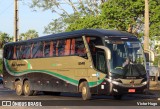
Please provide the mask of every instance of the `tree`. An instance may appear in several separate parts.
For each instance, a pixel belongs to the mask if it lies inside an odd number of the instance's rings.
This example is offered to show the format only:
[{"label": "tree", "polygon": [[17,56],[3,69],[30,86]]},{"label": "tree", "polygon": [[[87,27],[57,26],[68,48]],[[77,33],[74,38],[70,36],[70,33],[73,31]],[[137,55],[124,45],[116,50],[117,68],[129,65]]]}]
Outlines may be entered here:
[{"label": "tree", "polygon": [[10,34],[8,34],[4,32],[5,33],[0,32],[0,48],[2,48],[5,43],[6,45],[6,43],[11,41],[11,37],[8,35]]},{"label": "tree", "polygon": [[[136,35],[139,37],[143,36],[145,34],[141,34],[143,33],[144,23],[144,0],[108,0],[107,2],[103,3],[103,5],[101,7],[101,14],[98,16],[92,16],[92,15],[81,18],[75,21],[75,22],[68,26],[67,31],[85,28],[94,28],[99,27],[97,28],[112,29],[116,29],[124,31],[127,31]],[[157,30],[160,29],[160,24],[159,18],[160,20],[160,14],[158,10],[160,10],[160,1],[156,0],[150,0],[150,26],[151,28],[150,33],[150,37],[158,36],[160,33],[160,31]],[[92,20],[89,19],[92,18]],[[92,26],[90,25],[91,23],[92,25]],[[98,22],[100,23],[97,23]]]},{"label": "tree", "polygon": [[26,40],[38,37],[39,35],[37,34],[39,33],[34,30],[29,30],[25,33],[21,33],[20,35],[20,39],[18,40]]},{"label": "tree", "polygon": [[90,16],[86,16],[82,18],[80,18],[80,19],[75,21],[75,22],[71,24],[67,27],[66,31],[70,31],[82,29],[97,28],[104,28],[108,25],[105,25],[105,21],[99,16],[95,16],[97,17],[91,15]]},{"label": "tree", "polygon": [[[45,33],[55,33],[65,31],[65,30],[67,27],[69,25],[73,23],[74,23],[74,21],[84,16],[93,15],[97,16],[98,15],[100,14],[100,10],[99,6],[108,0],[98,0],[100,1],[94,0],[78,0],[75,2],[71,0],[32,0],[32,4],[29,6],[33,9],[37,10],[38,7],[44,11],[46,10],[50,10],[54,13],[58,14],[60,17],[57,19],[55,19],[45,27]],[[69,11],[66,10],[70,9],[69,10]]]}]

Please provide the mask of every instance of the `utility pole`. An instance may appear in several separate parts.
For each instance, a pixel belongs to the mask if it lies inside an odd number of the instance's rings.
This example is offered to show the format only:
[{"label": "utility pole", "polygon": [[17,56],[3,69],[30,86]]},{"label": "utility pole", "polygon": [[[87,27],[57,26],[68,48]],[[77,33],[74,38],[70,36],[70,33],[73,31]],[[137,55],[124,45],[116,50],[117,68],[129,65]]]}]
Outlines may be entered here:
[{"label": "utility pole", "polygon": [[149,0],[145,0],[145,23],[144,24],[145,26],[144,31],[145,29],[144,36],[144,50],[148,50],[149,48]]},{"label": "utility pole", "polygon": [[19,32],[18,25],[18,19],[19,21],[18,16],[18,0],[14,0],[14,42],[18,41],[19,37],[18,39],[18,30]]}]

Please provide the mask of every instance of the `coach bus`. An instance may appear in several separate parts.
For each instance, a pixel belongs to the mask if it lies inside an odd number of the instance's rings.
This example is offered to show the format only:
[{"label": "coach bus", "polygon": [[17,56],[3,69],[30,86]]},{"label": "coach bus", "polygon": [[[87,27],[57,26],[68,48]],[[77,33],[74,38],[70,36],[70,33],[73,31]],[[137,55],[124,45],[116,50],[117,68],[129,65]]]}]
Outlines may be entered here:
[{"label": "coach bus", "polygon": [[91,29],[85,29],[76,31],[47,35],[49,36],[40,37],[23,41],[14,42],[8,43],[4,46],[3,61],[3,66],[4,86],[13,90],[15,90],[17,95],[23,95],[28,96],[33,95],[34,91],[52,92],[57,95],[62,92],[66,92],[81,93],[83,100],[87,100],[91,98],[91,96],[98,94],[99,95],[112,95],[116,99],[121,99],[124,94],[141,94],[147,91],[148,79],[146,71],[146,62],[142,47],[140,42],[137,37],[129,33],[115,30]]}]

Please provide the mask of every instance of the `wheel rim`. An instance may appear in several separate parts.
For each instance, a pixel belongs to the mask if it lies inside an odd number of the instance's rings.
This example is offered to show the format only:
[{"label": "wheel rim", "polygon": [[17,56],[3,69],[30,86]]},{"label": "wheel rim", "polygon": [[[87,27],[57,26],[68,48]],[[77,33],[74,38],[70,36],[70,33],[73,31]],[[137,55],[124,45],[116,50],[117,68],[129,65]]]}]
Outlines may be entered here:
[{"label": "wheel rim", "polygon": [[29,85],[27,83],[25,86],[25,92],[28,93],[29,91]]},{"label": "wheel rim", "polygon": [[18,93],[21,92],[22,88],[21,85],[18,84],[16,88],[16,90]]},{"label": "wheel rim", "polygon": [[83,87],[82,90],[82,94],[85,95],[87,91],[86,87]]}]

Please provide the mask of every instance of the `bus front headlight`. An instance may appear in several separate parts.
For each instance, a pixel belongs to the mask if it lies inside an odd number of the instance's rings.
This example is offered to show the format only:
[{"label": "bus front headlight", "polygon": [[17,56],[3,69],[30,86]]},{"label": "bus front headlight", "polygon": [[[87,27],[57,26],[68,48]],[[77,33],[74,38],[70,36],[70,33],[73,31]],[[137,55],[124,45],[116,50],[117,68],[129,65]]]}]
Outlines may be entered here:
[{"label": "bus front headlight", "polygon": [[141,83],[144,85],[148,84],[147,83],[147,81]]}]

